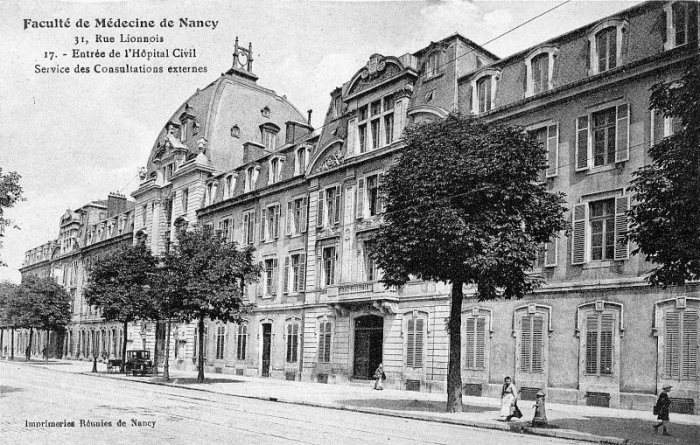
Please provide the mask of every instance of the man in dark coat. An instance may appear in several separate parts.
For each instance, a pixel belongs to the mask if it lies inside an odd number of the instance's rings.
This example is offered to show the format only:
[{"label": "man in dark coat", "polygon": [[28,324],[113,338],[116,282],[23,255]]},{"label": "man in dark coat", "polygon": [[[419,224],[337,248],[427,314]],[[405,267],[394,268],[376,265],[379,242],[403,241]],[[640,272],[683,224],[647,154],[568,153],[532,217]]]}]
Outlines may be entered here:
[{"label": "man in dark coat", "polygon": [[669,422],[669,410],[671,403],[668,393],[672,389],[672,385],[665,385],[662,392],[658,397],[655,408],[655,413],[657,414],[657,418],[660,422],[654,426],[654,432],[658,433],[659,426],[662,427],[662,431],[663,435],[670,436],[667,430],[667,422]]}]

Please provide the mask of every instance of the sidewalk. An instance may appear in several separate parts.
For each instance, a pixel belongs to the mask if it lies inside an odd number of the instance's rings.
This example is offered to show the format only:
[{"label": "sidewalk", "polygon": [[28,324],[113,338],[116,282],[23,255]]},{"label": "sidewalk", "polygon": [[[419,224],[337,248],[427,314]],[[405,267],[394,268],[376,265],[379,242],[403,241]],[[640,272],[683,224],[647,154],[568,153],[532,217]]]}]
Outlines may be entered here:
[{"label": "sidewalk", "polygon": [[653,434],[652,427],[656,422],[655,416],[649,412],[547,403],[547,416],[551,428],[534,428],[529,425],[534,413],[533,402],[521,401],[519,405],[525,417],[507,423],[498,417],[499,401],[491,398],[463,396],[463,413],[444,413],[446,395],[395,390],[373,391],[371,381],[366,386],[322,384],[206,373],[203,385],[196,383],[196,372],[172,371],[170,383],[163,382],[161,377],[129,377],[116,373],[106,374],[106,365],[98,363],[98,374],[92,373],[92,362],[53,360],[48,363],[16,361],[17,365],[28,365],[42,367],[60,372],[81,373],[97,377],[119,379],[149,384],[180,387],[201,391],[287,403],[307,405],[385,415],[420,420],[455,424],[506,431],[510,430],[532,434],[610,444],[681,444],[696,445],[700,443],[700,416],[672,414],[669,429],[673,436],[669,437]]}]

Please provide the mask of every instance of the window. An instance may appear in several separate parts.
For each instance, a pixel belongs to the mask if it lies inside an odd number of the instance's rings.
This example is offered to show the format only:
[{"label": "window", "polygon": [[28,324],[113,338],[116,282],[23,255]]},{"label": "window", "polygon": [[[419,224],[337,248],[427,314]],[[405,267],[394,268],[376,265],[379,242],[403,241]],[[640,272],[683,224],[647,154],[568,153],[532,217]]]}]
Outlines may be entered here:
[{"label": "window", "polygon": [[216,353],[216,359],[221,361],[224,357],[225,337],[225,326],[217,326]]},{"label": "window", "polygon": [[541,54],[532,59],[532,71],[533,93],[538,94],[547,90],[549,83],[549,54]]},{"label": "window", "polygon": [[269,166],[268,185],[273,184],[279,181],[281,176],[282,167],[284,163],[284,159],[279,157],[273,157],[269,162]]},{"label": "window", "polygon": [[330,363],[331,351],[331,341],[332,323],[329,321],[321,321],[319,324],[319,333],[318,356],[318,361],[322,363]]},{"label": "window", "polygon": [[232,198],[231,197],[233,196],[236,184],[236,176],[232,175],[227,175],[225,181],[224,199]]},{"label": "window", "polygon": [[233,224],[231,218],[227,218],[220,221],[219,220],[219,225],[218,229],[222,238],[223,239],[227,241],[231,241],[231,232],[232,232],[231,228]]},{"label": "window", "polygon": [[213,195],[214,187],[213,183],[208,183],[206,187],[205,194],[205,206],[210,205],[213,201]]},{"label": "window", "polygon": [[328,226],[340,224],[340,203],[341,198],[340,185],[334,185],[318,192],[317,211],[317,227],[321,228]]},{"label": "window", "polygon": [[296,198],[287,202],[286,229],[286,234],[291,236],[300,234],[306,232],[307,216],[307,198],[305,197]]},{"label": "window", "polygon": [[246,169],[246,174],[244,186],[244,192],[248,192],[254,190],[255,188],[260,169],[260,166],[251,166]]},{"label": "window", "polygon": [[321,268],[322,268],[321,281],[322,287],[323,287],[335,284],[335,276],[336,254],[336,248],[333,246],[322,247],[322,252],[320,260]]},{"label": "window", "polygon": [[286,363],[295,363],[298,361],[299,341],[299,332],[300,324],[297,320],[288,322],[287,326],[286,345]]},{"label": "window", "polygon": [[279,237],[279,230],[280,208],[280,204],[274,204],[261,209],[261,218],[262,224],[260,235],[260,240],[264,242],[273,241]]},{"label": "window", "polygon": [[275,296],[277,292],[277,284],[278,262],[277,258],[271,258],[269,259],[265,259],[264,264],[264,269],[265,277],[264,275],[265,289],[265,296]]},{"label": "window", "polygon": [[308,164],[309,159],[310,155],[310,148],[306,146],[302,146],[296,150],[295,161],[295,175],[299,175],[304,173]]},{"label": "window", "polygon": [[527,314],[522,316],[520,354],[520,372],[537,373],[543,372],[543,336],[545,320],[543,315],[535,314]]},{"label": "window", "polygon": [[186,214],[188,210],[188,206],[189,192],[187,188],[181,191],[181,202],[182,214]]},{"label": "window", "polygon": [[558,238],[556,237],[549,242],[541,245],[537,252],[537,256],[535,261],[533,265],[534,268],[553,267],[557,265],[558,257],[557,251],[558,247]]},{"label": "window", "polygon": [[247,324],[242,324],[238,326],[237,333],[237,352],[236,359],[243,362],[246,358],[247,340]]},{"label": "window", "polygon": [[598,32],[595,37],[596,41],[597,57],[597,64],[599,73],[615,68],[617,65],[617,32],[616,28],[611,27]]},{"label": "window", "polygon": [[629,160],[629,128],[630,116],[628,103],[615,106],[604,108],[578,118],[577,123],[576,158],[576,172],[615,163],[623,162]]},{"label": "window", "polygon": [[255,216],[255,212],[251,210],[244,213],[243,216],[243,234],[242,245],[250,245],[254,243]]},{"label": "window", "polygon": [[370,255],[371,247],[371,242],[365,241],[363,244],[364,264],[365,270],[365,281],[376,281],[379,279],[378,268],[376,263]]},{"label": "window", "polygon": [[609,260],[614,258],[615,226],[615,212],[614,207],[615,203],[614,199],[591,202],[589,208],[590,215],[591,243],[591,249],[590,258],[593,260]]},{"label": "window", "polygon": [[413,368],[419,368],[423,367],[423,357],[424,331],[424,318],[410,318],[407,322],[407,333],[406,340],[407,344],[406,351],[406,367]]},{"label": "window", "polygon": [[697,360],[698,351],[698,327],[699,313],[697,309],[691,308],[680,309],[676,308],[665,312],[664,340],[665,344],[664,357],[664,377],[681,380],[698,380]]},{"label": "window", "polygon": [[[391,94],[370,103],[369,105],[365,105],[358,108],[357,126],[358,136],[357,143],[359,143],[359,153],[361,153],[387,145],[394,141],[394,107],[395,97]],[[354,134],[354,120],[350,124],[352,134]],[[354,137],[351,135],[351,143],[354,144]],[[355,150],[351,147],[350,152]]]},{"label": "window", "polygon": [[483,69],[475,76],[471,82],[471,110],[473,114],[479,114],[488,112],[495,108],[496,86],[500,75],[500,71],[495,69]]},{"label": "window", "polygon": [[546,158],[547,162],[547,168],[541,172],[540,180],[544,181],[545,179],[557,176],[558,172],[558,124],[553,124],[541,127],[540,127],[530,131],[534,139],[547,150]]},{"label": "window", "polygon": [[425,68],[425,72],[427,78],[432,77],[440,73],[441,69],[441,59],[442,51],[435,51],[428,56],[426,61]]},{"label": "window", "polygon": [[262,143],[266,148],[267,150],[274,151],[276,147],[277,132],[274,131],[270,128],[265,127],[261,129],[261,139]]},{"label": "window", "polygon": [[376,216],[384,211],[383,201],[380,194],[380,186],[383,173],[377,173],[365,177],[358,180],[357,191],[357,202],[356,215],[358,219],[368,218]]},{"label": "window", "polygon": [[478,111],[480,113],[487,112],[491,110],[491,78],[487,76],[480,79],[477,83]]},{"label": "window", "polygon": [[485,363],[485,341],[486,317],[468,317],[466,320],[465,347],[465,363],[467,369],[476,370],[480,370],[484,369]]},{"label": "window", "polygon": [[591,375],[613,375],[613,353],[614,335],[615,315],[611,313],[598,312],[588,313],[586,320],[586,374]]},{"label": "window", "polygon": [[305,276],[306,268],[306,254],[294,254],[285,258],[285,269],[284,286],[283,293],[289,293],[290,289],[293,294],[304,291]]},{"label": "window", "polygon": [[180,131],[180,136],[181,142],[185,142],[187,140],[188,134],[187,136],[188,125],[187,121],[182,123]]},{"label": "window", "polygon": [[147,205],[143,205],[141,209],[141,213],[142,225],[144,227],[146,226],[147,216]]},{"label": "window", "polygon": [[683,1],[667,2],[664,8],[663,32],[664,38],[664,49],[669,50],[688,43],[697,41],[698,34],[697,29],[697,19],[698,9],[697,2]]},{"label": "window", "polygon": [[629,196],[617,196],[606,199],[602,199],[575,205],[573,212],[572,251],[572,264],[582,264],[588,261],[599,261],[624,260],[629,258],[629,244],[626,239],[627,225],[627,218],[626,213],[629,209]]},{"label": "window", "polygon": [[588,60],[589,70],[588,74],[593,75],[605,72],[620,66],[623,64],[622,55],[627,44],[627,34],[628,24],[625,20],[613,18],[601,22],[592,29],[588,36],[588,44],[589,56]]}]

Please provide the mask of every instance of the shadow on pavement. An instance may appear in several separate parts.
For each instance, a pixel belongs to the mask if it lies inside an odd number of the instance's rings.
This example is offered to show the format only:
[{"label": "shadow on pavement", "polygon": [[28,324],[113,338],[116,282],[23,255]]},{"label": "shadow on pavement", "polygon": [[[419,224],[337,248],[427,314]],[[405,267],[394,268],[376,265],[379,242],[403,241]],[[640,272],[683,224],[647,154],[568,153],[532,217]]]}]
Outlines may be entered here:
[{"label": "shadow on pavement", "polygon": [[[412,400],[380,399],[354,399],[349,400],[340,400],[336,402],[340,404],[359,407],[365,407],[394,410],[426,412],[445,413],[445,402]],[[491,407],[473,406],[463,404],[463,412],[468,413],[481,413],[495,410]]]},{"label": "shadow on pavement", "polygon": [[21,362],[26,364],[37,365],[71,365],[71,363],[55,361],[50,360],[47,362],[43,360],[29,360],[31,361],[22,360]]},{"label": "shadow on pavement", "polygon": [[[174,384],[187,385],[196,385],[222,383],[245,383],[244,381],[232,379],[220,378],[205,378],[204,383],[198,383],[196,378],[171,378],[170,383]],[[158,378],[151,381],[164,382],[163,378]]]},{"label": "shadow on pavement", "polygon": [[697,445],[700,441],[700,426],[683,424],[674,424],[672,414],[671,421],[668,425],[668,429],[672,436],[663,436],[660,431],[657,435],[653,431],[653,426],[658,422],[651,418],[649,420],[588,416],[582,418],[559,418],[549,422],[562,429],[568,429],[595,435],[615,437],[644,442],[664,444],[680,444]]},{"label": "shadow on pavement", "polygon": [[16,387],[8,386],[4,385],[0,385],[0,397],[2,397],[6,394],[12,393],[15,392],[20,392],[24,391],[24,389]]}]

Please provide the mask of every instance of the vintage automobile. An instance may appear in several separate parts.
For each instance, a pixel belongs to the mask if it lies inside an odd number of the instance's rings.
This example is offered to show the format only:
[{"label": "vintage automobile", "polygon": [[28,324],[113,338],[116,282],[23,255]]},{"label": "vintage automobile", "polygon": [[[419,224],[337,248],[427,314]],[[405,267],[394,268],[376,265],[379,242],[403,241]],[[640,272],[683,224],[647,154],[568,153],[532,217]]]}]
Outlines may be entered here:
[{"label": "vintage automobile", "polygon": [[150,351],[146,350],[131,350],[127,352],[125,367],[125,373],[128,377],[129,373],[134,376],[139,375],[143,376],[147,374],[153,374],[153,363],[150,359]]}]

